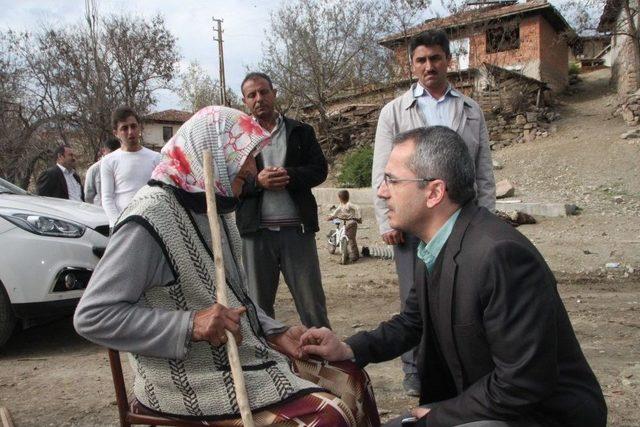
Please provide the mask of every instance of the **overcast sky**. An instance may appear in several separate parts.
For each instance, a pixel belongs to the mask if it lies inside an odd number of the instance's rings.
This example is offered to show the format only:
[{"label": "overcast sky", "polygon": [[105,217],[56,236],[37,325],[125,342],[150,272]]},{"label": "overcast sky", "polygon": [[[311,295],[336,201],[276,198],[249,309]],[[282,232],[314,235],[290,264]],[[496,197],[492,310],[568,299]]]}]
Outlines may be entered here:
[{"label": "overcast sky", "polygon": [[[214,37],[212,17],[223,18],[225,66],[227,85],[238,94],[240,84],[245,72],[245,66],[253,66],[259,61],[261,53],[261,44],[269,19],[269,12],[278,8],[281,0],[152,0],[97,0],[99,14],[105,15],[124,11],[149,18],[159,12],[164,16],[167,27],[178,40],[178,47],[182,56],[181,69],[185,69],[191,60],[197,60],[214,78],[218,79],[218,47]],[[75,23],[84,18],[85,0],[0,0],[0,29],[35,30],[46,23]],[[154,109],[181,108],[178,97],[170,92],[166,92],[159,95],[159,102]]]},{"label": "overcast sky", "polygon": [[[182,58],[181,69],[185,69],[191,60],[197,60],[213,78],[218,78],[218,49],[214,37],[212,17],[223,18],[225,67],[227,86],[239,94],[239,86],[244,75],[246,66],[252,67],[259,62],[261,54],[261,43],[264,37],[264,30],[268,27],[270,11],[277,9],[283,0],[96,0],[100,15],[124,12],[147,17],[160,13],[164,16],[167,27],[178,39],[178,45]],[[85,8],[85,0],[0,0],[0,30],[12,29],[17,30],[36,30],[45,23],[66,24],[76,23],[83,19]],[[161,110],[171,108],[181,108],[178,96],[169,92],[164,92],[158,95],[159,102],[153,110]],[[565,0],[551,0],[556,6]]]}]

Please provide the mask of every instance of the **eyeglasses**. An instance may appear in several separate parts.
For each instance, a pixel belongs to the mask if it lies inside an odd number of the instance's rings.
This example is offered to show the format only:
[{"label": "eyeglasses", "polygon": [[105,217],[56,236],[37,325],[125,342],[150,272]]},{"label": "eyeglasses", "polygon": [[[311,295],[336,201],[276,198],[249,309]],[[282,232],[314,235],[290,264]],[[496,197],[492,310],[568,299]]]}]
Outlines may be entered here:
[{"label": "eyeglasses", "polygon": [[383,177],[383,182],[384,180],[385,185],[390,186],[399,182],[429,182],[439,179],[437,178],[405,178],[407,179],[395,178],[391,177],[390,175],[385,173]]}]

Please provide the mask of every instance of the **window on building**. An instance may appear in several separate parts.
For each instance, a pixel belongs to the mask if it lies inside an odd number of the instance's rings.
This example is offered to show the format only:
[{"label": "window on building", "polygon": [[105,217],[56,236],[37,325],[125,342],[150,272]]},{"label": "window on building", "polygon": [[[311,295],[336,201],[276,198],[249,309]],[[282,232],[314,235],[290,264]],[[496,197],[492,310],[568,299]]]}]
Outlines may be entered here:
[{"label": "window on building", "polygon": [[457,70],[465,70],[469,68],[470,38],[463,38],[463,39],[450,40],[450,50],[452,58],[455,59],[457,66]]},{"label": "window on building", "polygon": [[163,126],[163,138],[164,142],[166,142],[173,137],[173,127],[171,126]]},{"label": "window on building", "polygon": [[486,53],[493,53],[517,49],[520,47],[520,39],[519,28],[518,24],[513,26],[502,26],[491,28],[486,31]]}]

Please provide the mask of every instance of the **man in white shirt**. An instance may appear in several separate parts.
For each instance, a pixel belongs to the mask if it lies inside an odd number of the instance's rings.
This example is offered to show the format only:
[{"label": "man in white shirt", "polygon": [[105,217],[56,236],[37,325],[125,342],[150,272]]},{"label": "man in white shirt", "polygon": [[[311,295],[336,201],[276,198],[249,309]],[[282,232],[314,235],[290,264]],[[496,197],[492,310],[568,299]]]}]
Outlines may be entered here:
[{"label": "man in white shirt", "polygon": [[80,178],[74,170],[76,159],[74,153],[70,147],[65,145],[61,145],[56,150],[54,154],[56,161],[56,165],[46,170],[37,178],[36,185],[36,191],[38,195],[79,201],[83,201],[83,193]]},{"label": "man in white shirt", "polygon": [[92,203],[97,206],[102,206],[101,197],[101,191],[100,168],[101,160],[108,154],[120,148],[120,140],[112,136],[103,142],[100,152],[100,159],[88,168],[85,178],[84,193],[84,200],[88,203]]},{"label": "man in white shirt", "polygon": [[139,189],[145,185],[151,176],[152,172],[160,160],[160,154],[144,147],[140,144],[141,130],[140,122],[137,113],[129,107],[120,107],[112,113],[111,121],[114,135],[120,140],[121,148],[103,158],[101,162],[100,173],[102,205],[112,228],[118,217]]}]

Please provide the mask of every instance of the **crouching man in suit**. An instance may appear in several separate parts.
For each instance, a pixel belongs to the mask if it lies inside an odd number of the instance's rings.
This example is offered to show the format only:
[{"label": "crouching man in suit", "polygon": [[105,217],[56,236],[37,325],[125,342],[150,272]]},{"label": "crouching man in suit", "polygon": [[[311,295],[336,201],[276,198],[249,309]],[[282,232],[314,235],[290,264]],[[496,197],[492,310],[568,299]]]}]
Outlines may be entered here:
[{"label": "crouching man in suit", "polygon": [[[437,126],[404,132],[395,138],[378,196],[386,201],[390,226],[420,238],[415,282],[402,312],[371,331],[358,333],[343,342],[329,329],[310,329],[301,338],[304,352],[332,361],[354,359],[359,366],[393,359],[419,343],[418,372],[421,384],[420,406],[410,411],[419,426],[565,426],[598,427],[606,425],[607,410],[601,389],[582,352],[556,287],[556,281],[544,259],[529,240],[486,209],[474,204],[474,166],[465,144],[457,133],[445,127]],[[390,422],[388,426],[400,426],[399,418]]]}]

